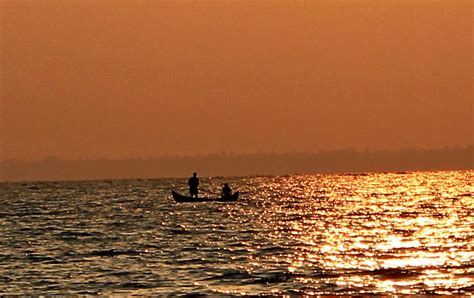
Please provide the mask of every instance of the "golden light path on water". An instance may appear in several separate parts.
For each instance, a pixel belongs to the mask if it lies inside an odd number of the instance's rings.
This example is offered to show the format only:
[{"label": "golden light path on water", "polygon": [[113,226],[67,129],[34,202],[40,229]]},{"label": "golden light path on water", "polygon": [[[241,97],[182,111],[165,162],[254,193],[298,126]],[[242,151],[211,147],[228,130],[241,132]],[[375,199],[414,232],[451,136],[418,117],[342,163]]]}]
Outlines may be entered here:
[{"label": "golden light path on water", "polygon": [[166,179],[8,183],[0,185],[0,295],[136,295],[159,296],[194,295],[338,295],[391,294],[428,295],[435,294],[468,295],[474,293],[474,193],[472,183],[473,171],[433,172],[237,177],[201,177],[200,191],[210,193],[220,189],[225,181],[242,193],[237,202],[211,202],[177,203],[170,196],[170,190],[187,191],[187,179]]},{"label": "golden light path on water", "polygon": [[[418,293],[429,293],[430,289],[436,289],[436,294],[442,294],[445,288],[449,294],[456,289],[474,285],[474,268],[472,264],[474,257],[474,204],[471,174],[460,176],[458,172],[446,173],[423,173],[354,175],[332,177],[328,176],[293,176],[276,178],[253,191],[267,198],[278,198],[279,203],[263,203],[257,214],[260,218],[262,227],[271,231],[269,235],[277,246],[291,247],[290,251],[272,257],[274,261],[287,267],[288,272],[295,273],[296,281],[319,290],[307,294],[321,293],[321,279],[312,277],[317,268],[323,271],[330,285],[343,288],[362,289],[357,293],[370,292],[394,292],[403,294]],[[252,266],[246,267],[250,272],[261,265],[266,260],[256,259]]]}]

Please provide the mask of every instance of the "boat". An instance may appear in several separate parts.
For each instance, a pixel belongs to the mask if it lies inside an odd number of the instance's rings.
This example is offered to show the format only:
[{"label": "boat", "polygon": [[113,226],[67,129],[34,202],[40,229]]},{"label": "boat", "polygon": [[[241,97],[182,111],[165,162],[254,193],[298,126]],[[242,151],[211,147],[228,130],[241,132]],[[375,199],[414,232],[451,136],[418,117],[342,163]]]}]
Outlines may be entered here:
[{"label": "boat", "polygon": [[238,200],[239,195],[239,191],[234,192],[232,195],[224,197],[217,198],[201,197],[195,198],[197,197],[191,197],[183,195],[180,194],[174,191],[172,191],[172,195],[175,201],[178,202],[234,202]]}]

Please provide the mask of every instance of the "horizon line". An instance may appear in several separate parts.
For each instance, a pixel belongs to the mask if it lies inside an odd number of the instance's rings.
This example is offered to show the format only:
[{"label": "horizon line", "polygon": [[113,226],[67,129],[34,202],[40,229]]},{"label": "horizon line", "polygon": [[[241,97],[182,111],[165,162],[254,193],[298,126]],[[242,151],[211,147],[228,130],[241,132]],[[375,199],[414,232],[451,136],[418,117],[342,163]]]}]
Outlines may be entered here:
[{"label": "horizon line", "polygon": [[91,157],[69,158],[65,158],[54,156],[47,156],[36,159],[18,159],[16,158],[0,159],[0,163],[9,162],[33,162],[56,161],[68,162],[73,161],[114,161],[137,160],[149,160],[171,158],[196,158],[222,156],[228,157],[233,156],[244,156],[267,155],[315,155],[329,153],[336,153],[349,152],[367,154],[385,152],[383,153],[416,151],[437,151],[460,150],[474,149],[474,144],[470,145],[460,146],[447,146],[432,148],[415,148],[383,149],[369,149],[351,148],[329,149],[323,149],[312,151],[265,151],[243,152],[222,151],[218,152],[187,154],[162,154],[162,155],[143,157],[145,156],[129,157]]}]

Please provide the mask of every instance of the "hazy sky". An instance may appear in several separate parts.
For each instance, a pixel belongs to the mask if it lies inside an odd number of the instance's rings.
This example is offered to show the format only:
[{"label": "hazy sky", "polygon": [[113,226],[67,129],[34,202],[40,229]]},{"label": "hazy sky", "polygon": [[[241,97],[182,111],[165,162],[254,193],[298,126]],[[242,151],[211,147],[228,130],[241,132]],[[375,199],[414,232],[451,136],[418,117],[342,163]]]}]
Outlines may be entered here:
[{"label": "hazy sky", "polygon": [[100,1],[82,0],[60,1],[26,1],[0,0],[1,50],[0,71],[0,159],[39,159],[50,156],[67,159],[149,157],[171,154],[188,154],[213,152],[300,151],[345,148],[368,149],[431,148],[473,145],[473,0],[342,1]]}]

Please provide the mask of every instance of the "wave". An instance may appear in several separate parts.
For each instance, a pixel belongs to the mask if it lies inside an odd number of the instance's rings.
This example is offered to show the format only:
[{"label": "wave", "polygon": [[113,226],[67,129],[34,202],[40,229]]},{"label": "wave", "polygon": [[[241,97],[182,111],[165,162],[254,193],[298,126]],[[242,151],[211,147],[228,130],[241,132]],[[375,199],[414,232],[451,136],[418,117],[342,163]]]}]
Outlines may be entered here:
[{"label": "wave", "polygon": [[108,250],[99,250],[90,252],[86,255],[93,257],[97,257],[95,256],[102,257],[112,257],[124,255],[129,256],[141,255],[149,253],[146,251],[141,251],[130,249],[123,250],[119,249],[110,249]]},{"label": "wave", "polygon": [[336,278],[341,275],[337,273],[321,271],[310,274],[301,274],[284,271],[255,272],[233,270],[225,270],[225,272],[221,274],[207,278],[205,280],[228,281],[238,281],[239,284],[267,284],[284,283],[292,280],[301,279],[317,279]]},{"label": "wave", "polygon": [[358,274],[363,275],[372,275],[382,279],[400,279],[413,278],[418,276],[423,272],[421,272],[414,270],[405,269],[397,268],[384,268],[380,269],[377,269],[373,270],[363,271]]},{"label": "wave", "polygon": [[99,237],[103,236],[103,233],[97,232],[89,232],[69,231],[65,231],[57,234],[56,233],[56,238],[64,240],[67,239],[74,239],[90,237]]}]

